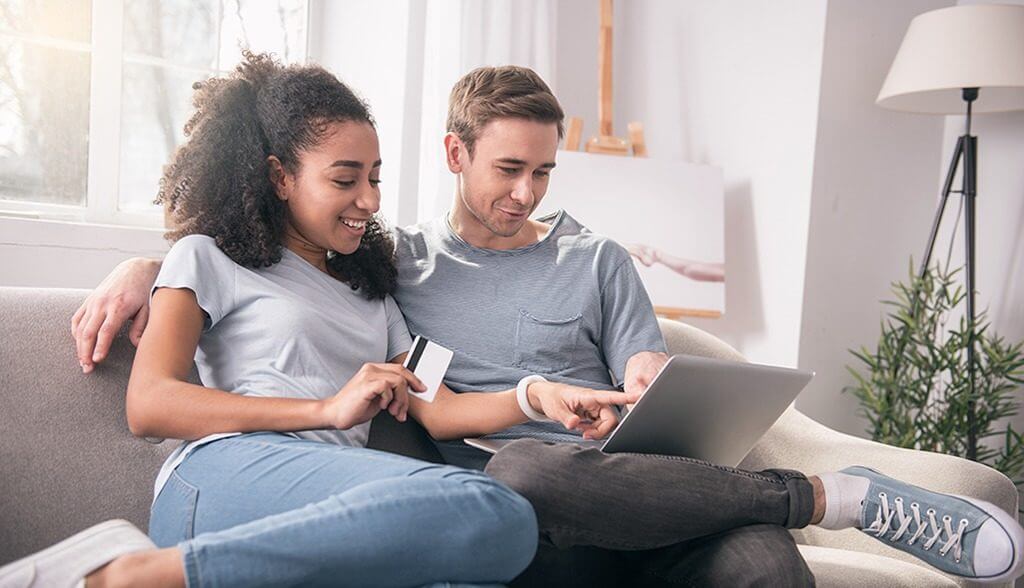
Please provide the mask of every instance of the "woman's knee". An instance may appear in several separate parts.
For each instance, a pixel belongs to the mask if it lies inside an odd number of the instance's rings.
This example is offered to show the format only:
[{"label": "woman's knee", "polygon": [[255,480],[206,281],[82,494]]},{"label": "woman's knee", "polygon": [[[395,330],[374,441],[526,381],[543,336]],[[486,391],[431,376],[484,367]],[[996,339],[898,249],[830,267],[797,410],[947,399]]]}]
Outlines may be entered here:
[{"label": "woman's knee", "polygon": [[534,509],[528,500],[497,482],[493,483],[501,489],[494,492],[501,495],[496,499],[502,502],[507,513],[500,534],[503,553],[503,579],[509,581],[527,568],[536,553],[539,533],[537,520]]},{"label": "woman's knee", "polygon": [[538,531],[536,515],[530,502],[504,484],[479,472],[466,472],[460,475],[460,483],[473,486],[481,512],[490,516],[467,517],[468,524],[479,527],[466,535],[469,544],[464,546],[465,553],[473,553],[474,564],[492,571],[496,580],[509,581],[524,570],[532,560],[537,549]]}]

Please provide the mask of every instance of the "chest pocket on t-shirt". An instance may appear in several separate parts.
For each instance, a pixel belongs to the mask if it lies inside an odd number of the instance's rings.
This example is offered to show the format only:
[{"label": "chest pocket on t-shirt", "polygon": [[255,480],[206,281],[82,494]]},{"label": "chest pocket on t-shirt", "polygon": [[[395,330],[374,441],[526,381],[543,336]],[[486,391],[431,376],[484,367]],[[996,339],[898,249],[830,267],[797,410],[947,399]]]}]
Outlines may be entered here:
[{"label": "chest pocket on t-shirt", "polygon": [[551,373],[565,370],[573,364],[583,315],[579,314],[566,318],[543,318],[535,316],[521,309],[515,336],[514,362],[515,366],[539,373]]}]

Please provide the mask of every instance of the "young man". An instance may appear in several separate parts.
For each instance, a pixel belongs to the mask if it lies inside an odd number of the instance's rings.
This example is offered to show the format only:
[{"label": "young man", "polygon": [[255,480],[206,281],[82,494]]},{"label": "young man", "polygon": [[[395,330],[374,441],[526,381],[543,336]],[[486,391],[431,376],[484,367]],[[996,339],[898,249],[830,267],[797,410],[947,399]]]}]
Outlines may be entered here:
[{"label": "young man", "polygon": [[[530,405],[524,412],[537,420],[507,430],[501,435],[518,439],[486,463],[486,455],[460,443],[438,443],[443,456],[454,464],[481,467],[531,500],[537,513],[543,542],[560,549],[589,548],[637,565],[647,581],[729,585],[812,585],[813,578],[786,529],[814,524],[833,529],[855,527],[946,572],[982,581],[1008,581],[1021,574],[1024,533],[1013,517],[984,502],[929,492],[861,467],[812,477],[786,470],[747,472],[676,457],[604,453],[572,443],[579,435],[541,417],[547,411],[531,390],[539,380],[600,390],[642,391],[668,358],[653,311],[627,250],[608,239],[592,234],[565,212],[537,221],[528,218],[545,195],[562,133],[563,111],[545,83],[528,68],[504,67],[476,69],[457,83],[451,94],[445,148],[447,165],[457,180],[451,211],[442,218],[395,232],[400,284],[395,296],[413,333],[421,334],[456,352],[445,381],[454,392],[522,389]],[[136,340],[146,320],[145,301],[154,273],[139,262],[117,269],[77,312],[73,326],[84,371],[103,359],[113,335],[129,316],[136,315],[131,334]]]}]

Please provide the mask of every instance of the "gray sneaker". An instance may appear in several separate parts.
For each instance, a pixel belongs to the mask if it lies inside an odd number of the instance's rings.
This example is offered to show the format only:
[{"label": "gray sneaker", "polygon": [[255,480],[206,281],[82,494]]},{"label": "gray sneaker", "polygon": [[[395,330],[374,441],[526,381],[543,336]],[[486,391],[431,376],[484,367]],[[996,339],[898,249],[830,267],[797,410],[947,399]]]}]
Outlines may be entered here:
[{"label": "gray sneaker", "polygon": [[126,520],[110,520],[89,528],[63,541],[36,553],[11,563],[0,568],[0,588],[71,588],[83,586],[85,576],[124,554],[156,548],[155,544],[141,531]]},{"label": "gray sneaker", "polygon": [[1009,582],[1022,575],[1022,550],[1024,546],[1024,531],[1016,519],[996,506],[984,501],[967,497],[937,493],[897,480],[865,467],[855,466],[844,469],[842,473],[866,478],[870,481],[861,516],[861,531],[887,544],[915,556],[939,570],[979,582]]}]

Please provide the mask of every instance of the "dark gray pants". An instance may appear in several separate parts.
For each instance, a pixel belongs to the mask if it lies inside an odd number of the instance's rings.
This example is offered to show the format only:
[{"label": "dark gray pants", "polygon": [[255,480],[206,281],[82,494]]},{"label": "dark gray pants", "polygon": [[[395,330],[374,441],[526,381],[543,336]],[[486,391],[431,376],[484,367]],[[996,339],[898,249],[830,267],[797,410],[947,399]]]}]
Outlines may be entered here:
[{"label": "dark gray pants", "polygon": [[[749,472],[679,457],[636,454],[605,454],[593,448],[523,439],[506,446],[490,460],[485,471],[529,499],[537,514],[543,548],[534,565],[519,580],[520,585],[556,585],[557,570],[598,573],[592,581],[602,585],[785,586],[814,586],[814,579],[786,529],[807,526],[813,512],[813,491],[804,474],[785,470]],[[583,579],[578,575],[570,583]]]}]

